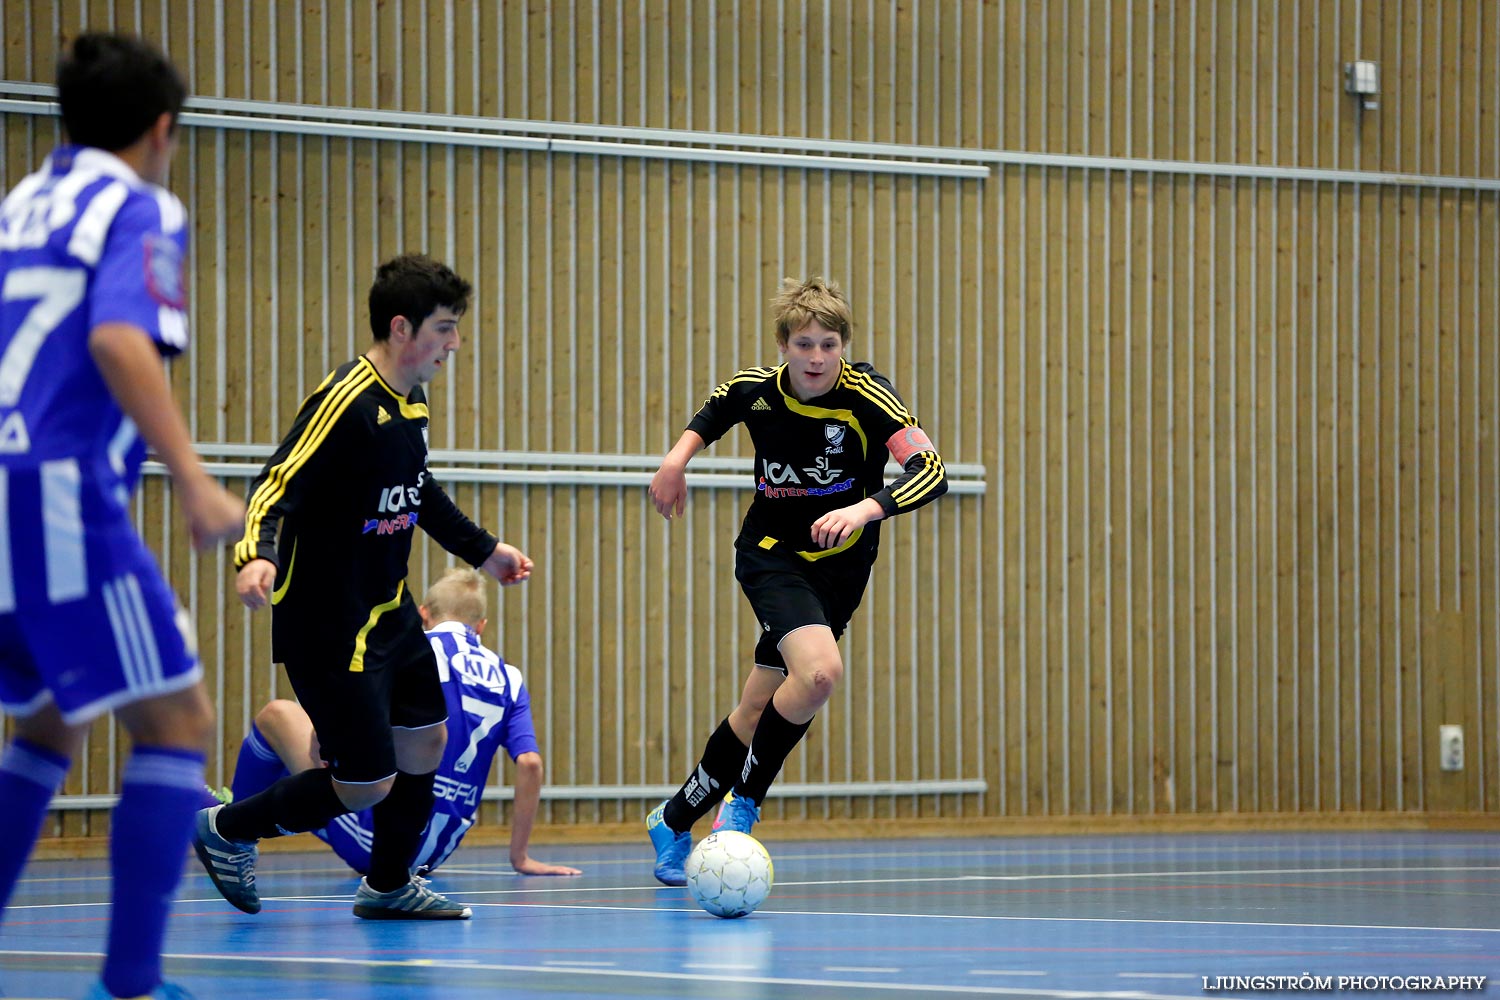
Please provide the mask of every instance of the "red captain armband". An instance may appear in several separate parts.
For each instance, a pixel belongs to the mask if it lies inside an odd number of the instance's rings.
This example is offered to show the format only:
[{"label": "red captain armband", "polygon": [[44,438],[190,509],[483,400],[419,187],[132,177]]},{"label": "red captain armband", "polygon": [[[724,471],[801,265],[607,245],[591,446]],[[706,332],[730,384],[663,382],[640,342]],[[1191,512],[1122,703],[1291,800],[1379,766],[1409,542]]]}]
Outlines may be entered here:
[{"label": "red captain armband", "polygon": [[922,452],[935,451],[935,447],[924,431],[919,427],[909,427],[898,431],[889,438],[886,444],[888,450],[893,459],[898,465],[905,466],[906,462],[914,455]]}]

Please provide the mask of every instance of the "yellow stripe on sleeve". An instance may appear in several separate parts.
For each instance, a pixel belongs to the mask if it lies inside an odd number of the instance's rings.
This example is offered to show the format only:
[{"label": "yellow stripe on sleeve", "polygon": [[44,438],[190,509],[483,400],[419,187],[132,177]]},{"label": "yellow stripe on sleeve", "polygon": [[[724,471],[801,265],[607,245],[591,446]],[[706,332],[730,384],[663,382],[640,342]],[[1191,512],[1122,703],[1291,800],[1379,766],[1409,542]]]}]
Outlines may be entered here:
[{"label": "yellow stripe on sleeve", "polygon": [[375,382],[373,369],[365,365],[355,366],[342,382],[335,385],[320,404],[287,458],[269,470],[265,479],[249,500],[246,522],[246,532],[236,547],[236,560],[242,564],[255,557],[261,524],[269,511],[282,497],[289,482],[324,441],[340,417],[359,394]]}]

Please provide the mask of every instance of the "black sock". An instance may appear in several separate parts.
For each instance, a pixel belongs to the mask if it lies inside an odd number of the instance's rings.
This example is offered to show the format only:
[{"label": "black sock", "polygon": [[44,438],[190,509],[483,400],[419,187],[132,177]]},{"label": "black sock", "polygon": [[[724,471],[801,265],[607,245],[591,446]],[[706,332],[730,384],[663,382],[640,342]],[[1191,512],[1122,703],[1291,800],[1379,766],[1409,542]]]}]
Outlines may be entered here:
[{"label": "black sock", "polygon": [[811,721],[799,724],[790,723],[775,709],[774,700],[767,704],[753,735],[750,750],[740,777],[734,788],[736,796],[750,799],[759,807],[782,767],[786,758],[810,727]]},{"label": "black sock", "polygon": [[749,749],[737,738],[726,717],[708,739],[701,759],[690,778],[665,806],[663,816],[668,827],[680,833],[690,830],[694,823],[713,808],[733,786],[745,763]]},{"label": "black sock", "polygon": [[389,892],[405,885],[410,881],[410,868],[420,846],[422,835],[432,815],[434,801],[433,790],[436,771],[419,775],[397,772],[391,792],[372,809],[373,823],[370,868],[367,879],[371,888],[378,892]]},{"label": "black sock", "polygon": [[315,768],[284,777],[259,793],[225,806],[216,814],[215,825],[220,835],[230,840],[249,841],[320,829],[336,817],[350,811],[339,798],[334,788],[331,771],[326,768]]}]

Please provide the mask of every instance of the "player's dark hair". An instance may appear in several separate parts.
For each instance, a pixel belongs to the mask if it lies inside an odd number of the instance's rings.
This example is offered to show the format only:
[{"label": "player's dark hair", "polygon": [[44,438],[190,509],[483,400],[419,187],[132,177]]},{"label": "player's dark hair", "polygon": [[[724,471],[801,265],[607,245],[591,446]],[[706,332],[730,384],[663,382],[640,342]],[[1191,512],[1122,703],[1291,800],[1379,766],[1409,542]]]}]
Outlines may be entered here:
[{"label": "player's dark hair", "polygon": [[174,128],[188,91],[182,77],[162,53],[146,41],[130,36],[96,32],[79,35],[58,60],[57,89],[64,127],[70,142],[114,152],[134,144],[165,113],[171,114]]},{"label": "player's dark hair", "polygon": [[389,339],[391,323],[396,316],[405,316],[415,330],[438,308],[445,307],[460,315],[466,312],[471,285],[447,266],[421,254],[409,253],[394,258],[380,265],[369,293],[369,308],[372,331],[377,342]]}]

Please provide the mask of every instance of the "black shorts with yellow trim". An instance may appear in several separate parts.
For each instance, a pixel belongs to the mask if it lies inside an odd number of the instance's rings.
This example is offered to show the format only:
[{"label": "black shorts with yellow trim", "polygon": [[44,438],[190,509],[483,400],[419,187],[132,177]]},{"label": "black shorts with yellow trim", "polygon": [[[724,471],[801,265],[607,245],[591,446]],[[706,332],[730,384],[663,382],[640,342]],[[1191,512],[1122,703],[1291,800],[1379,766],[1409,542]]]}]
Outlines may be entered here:
[{"label": "black shorts with yellow trim", "polygon": [[757,665],[788,672],[779,647],[788,633],[810,625],[826,625],[839,640],[862,599],[874,560],[875,551],[861,547],[824,560],[808,561],[781,543],[764,548],[742,539],[736,542],[736,577],[754,611],[760,631],[753,660]]},{"label": "black shorts with yellow trim", "polygon": [[337,780],[352,783],[372,783],[391,777],[397,770],[393,734],[395,728],[420,729],[445,723],[448,713],[434,655],[415,608],[408,598],[367,633],[357,661],[353,643],[336,650],[318,651],[312,643],[307,644],[308,656],[288,656],[284,666],[296,696],[313,723],[322,755]]}]

